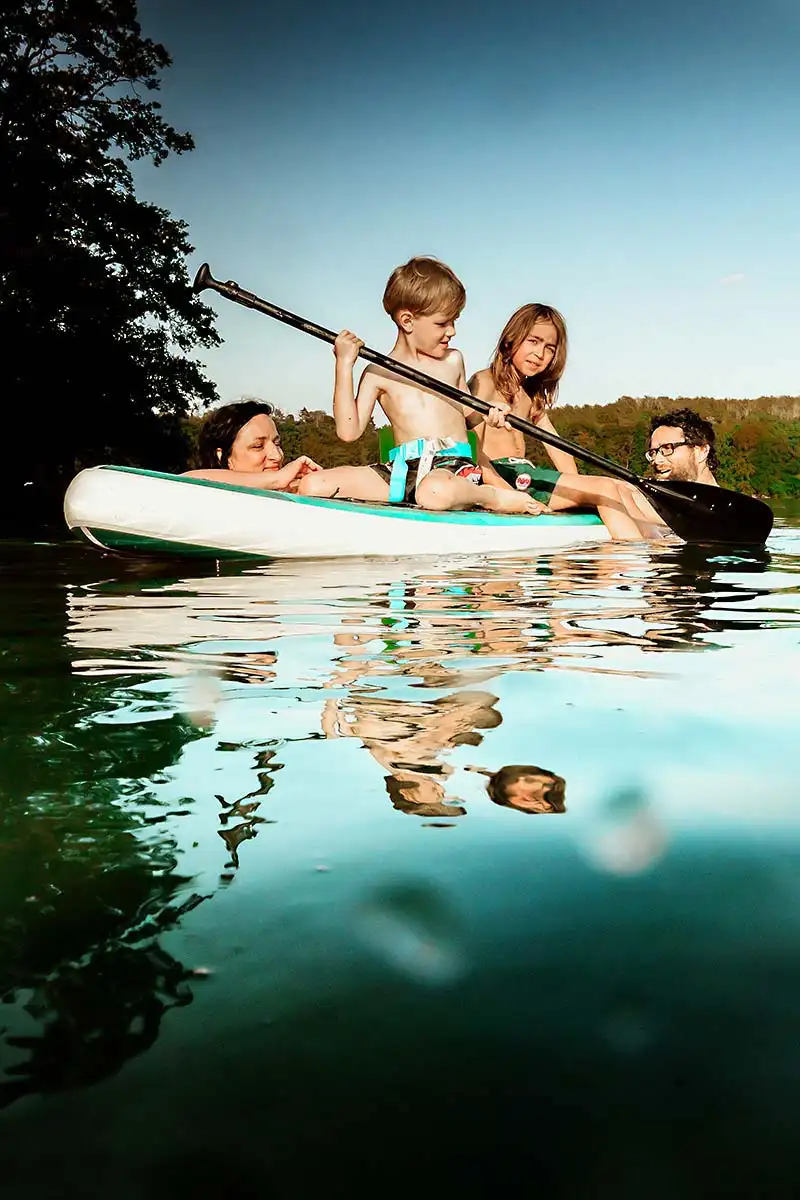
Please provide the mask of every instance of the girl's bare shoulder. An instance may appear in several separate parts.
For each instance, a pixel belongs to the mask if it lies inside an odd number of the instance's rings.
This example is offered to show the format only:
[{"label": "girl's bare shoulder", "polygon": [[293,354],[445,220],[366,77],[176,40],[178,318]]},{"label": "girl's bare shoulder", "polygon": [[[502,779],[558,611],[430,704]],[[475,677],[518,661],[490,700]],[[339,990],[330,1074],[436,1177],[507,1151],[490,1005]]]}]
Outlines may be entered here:
[{"label": "girl's bare shoulder", "polygon": [[496,391],[489,367],[483,368],[472,375],[468,382],[469,390],[474,394],[489,399]]}]

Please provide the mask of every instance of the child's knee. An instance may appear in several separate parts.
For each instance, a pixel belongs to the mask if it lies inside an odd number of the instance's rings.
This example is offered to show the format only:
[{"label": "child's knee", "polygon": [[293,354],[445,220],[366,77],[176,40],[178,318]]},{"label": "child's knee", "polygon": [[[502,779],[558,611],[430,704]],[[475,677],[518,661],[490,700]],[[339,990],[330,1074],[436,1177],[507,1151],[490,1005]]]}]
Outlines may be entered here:
[{"label": "child's knee", "polygon": [[453,500],[453,494],[452,477],[438,473],[426,476],[419,484],[416,489],[416,502],[420,507],[434,511],[442,511],[451,507]]},{"label": "child's knee", "polygon": [[331,483],[325,471],[309,472],[300,479],[296,493],[303,496],[328,498],[332,491]]}]

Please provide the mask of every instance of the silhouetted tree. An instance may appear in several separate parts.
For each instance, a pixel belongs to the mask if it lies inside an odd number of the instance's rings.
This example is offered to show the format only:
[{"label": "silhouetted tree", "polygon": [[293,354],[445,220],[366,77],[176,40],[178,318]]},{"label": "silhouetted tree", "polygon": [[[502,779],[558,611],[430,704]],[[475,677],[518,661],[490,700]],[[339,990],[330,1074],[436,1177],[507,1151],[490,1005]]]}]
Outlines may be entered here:
[{"label": "silhouetted tree", "polygon": [[[178,468],[185,456],[185,436],[180,419],[194,403],[207,404],[217,393],[190,355],[195,348],[218,345],[212,310],[192,295],[186,270],[187,226],[163,209],[136,198],[129,161],[147,159],[158,165],[170,154],[193,149],[192,137],[167,125],[153,96],[170,58],[164,47],[141,35],[135,0],[7,0],[0,20],[0,318],[4,332],[4,400],[7,453],[0,523],[8,526],[8,506],[23,495],[59,497],[69,477],[82,465],[111,460]],[[18,491],[29,480],[35,487]]]}]

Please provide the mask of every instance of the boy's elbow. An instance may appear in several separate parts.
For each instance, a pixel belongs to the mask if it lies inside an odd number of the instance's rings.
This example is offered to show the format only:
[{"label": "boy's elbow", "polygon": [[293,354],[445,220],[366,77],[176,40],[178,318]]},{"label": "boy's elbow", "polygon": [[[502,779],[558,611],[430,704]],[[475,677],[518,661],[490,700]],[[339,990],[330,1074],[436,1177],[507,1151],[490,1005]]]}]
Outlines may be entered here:
[{"label": "boy's elbow", "polygon": [[349,425],[341,427],[337,426],[336,429],[337,437],[342,441],[346,443],[351,443],[357,441],[360,436],[360,432],[357,427],[353,427]]}]

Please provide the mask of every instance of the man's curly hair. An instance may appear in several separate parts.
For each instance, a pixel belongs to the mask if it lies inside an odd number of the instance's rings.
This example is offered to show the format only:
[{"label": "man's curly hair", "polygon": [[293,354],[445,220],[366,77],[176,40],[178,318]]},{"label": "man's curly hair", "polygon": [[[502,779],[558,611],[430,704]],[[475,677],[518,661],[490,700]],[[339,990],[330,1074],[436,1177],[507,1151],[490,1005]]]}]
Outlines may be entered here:
[{"label": "man's curly hair", "polygon": [[673,427],[680,428],[687,443],[693,446],[709,446],[707,465],[712,472],[718,467],[718,458],[715,447],[716,436],[713,424],[688,408],[681,408],[653,418],[650,424],[648,444],[655,430],[661,427]]}]

